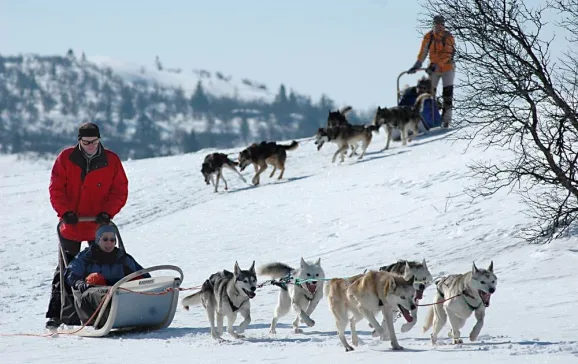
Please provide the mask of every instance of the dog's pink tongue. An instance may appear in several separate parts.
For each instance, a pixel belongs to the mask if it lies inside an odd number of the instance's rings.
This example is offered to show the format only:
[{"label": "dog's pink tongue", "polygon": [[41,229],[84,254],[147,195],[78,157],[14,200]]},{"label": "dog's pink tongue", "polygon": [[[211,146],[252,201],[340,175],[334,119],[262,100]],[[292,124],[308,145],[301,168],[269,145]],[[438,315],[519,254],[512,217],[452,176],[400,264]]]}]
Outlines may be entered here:
[{"label": "dog's pink tongue", "polygon": [[316,284],[314,283],[306,283],[307,288],[310,293],[315,293],[316,291]]},{"label": "dog's pink tongue", "polygon": [[412,317],[410,312],[404,308],[400,306],[399,307],[402,314],[406,320],[408,322],[412,322],[414,318]]},{"label": "dog's pink tongue", "polygon": [[484,305],[487,307],[489,307],[490,303],[491,294],[480,291],[481,295],[480,295]]},{"label": "dog's pink tongue", "polygon": [[416,296],[416,301],[419,300],[423,299],[423,294],[424,290],[420,290],[422,289],[418,290],[417,289]]}]

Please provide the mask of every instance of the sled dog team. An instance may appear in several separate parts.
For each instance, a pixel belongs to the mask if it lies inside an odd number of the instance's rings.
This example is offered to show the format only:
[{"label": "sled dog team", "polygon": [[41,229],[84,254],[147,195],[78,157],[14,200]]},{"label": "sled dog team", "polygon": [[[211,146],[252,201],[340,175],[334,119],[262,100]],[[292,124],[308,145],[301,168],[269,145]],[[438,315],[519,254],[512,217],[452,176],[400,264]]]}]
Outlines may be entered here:
[{"label": "sled dog team", "polygon": [[[358,347],[359,341],[355,325],[365,318],[373,329],[373,336],[385,341],[389,340],[394,350],[403,350],[397,341],[394,324],[395,316],[399,313],[406,321],[401,327],[401,332],[408,332],[416,324],[418,307],[424,292],[433,282],[435,289],[434,298],[430,305],[423,327],[424,332],[433,327],[431,342],[436,345],[439,333],[449,319],[450,326],[449,336],[454,344],[462,344],[461,331],[469,317],[474,314],[476,322],[468,337],[472,341],[476,340],[484,324],[485,310],[489,307],[491,295],[496,291],[497,277],[493,271],[493,260],[487,269],[477,267],[474,262],[470,271],[460,274],[453,274],[433,279],[425,260],[421,262],[400,260],[395,263],[349,277],[326,279],[320,258],[315,262],[307,262],[301,257],[300,267],[296,269],[284,263],[276,262],[267,264],[259,268],[259,275],[271,277],[271,283],[279,287],[279,294],[269,331],[275,335],[277,322],[292,309],[296,315],[292,324],[293,332],[301,334],[300,321],[309,327],[316,325],[312,315],[325,294],[331,311],[334,317],[339,338],[346,351],[354,350],[345,337],[345,330],[349,322],[352,345]],[[254,260],[249,270],[242,270],[236,261],[232,272],[225,270],[212,274],[203,284],[199,291],[184,298],[181,303],[187,311],[191,305],[203,305],[208,318],[212,337],[223,342],[223,318],[227,317],[227,331],[233,338],[241,338],[251,321],[250,300],[256,297],[257,283],[257,273]],[[244,319],[235,330],[233,326],[238,312]],[[381,311],[382,323],[378,322],[376,315]]]},{"label": "sled dog team", "polygon": [[[347,113],[352,110],[352,106],[347,106],[337,111],[329,111],[327,121],[327,127],[318,129],[314,137],[318,152],[327,142],[336,143],[338,148],[331,159],[334,164],[338,154],[344,163],[345,153],[351,148],[350,158],[357,153],[358,143],[361,142],[362,151],[358,159],[362,159],[372,139],[372,132],[379,132],[380,127],[385,125],[388,135],[384,150],[388,149],[394,128],[400,130],[401,134],[402,145],[407,145],[407,141],[411,141],[419,132],[418,126],[421,121],[420,108],[424,98],[419,96],[415,106],[399,106],[387,108],[378,107],[372,123],[367,125],[360,125],[350,124],[346,117]],[[214,193],[218,191],[219,182],[222,178],[227,191],[228,186],[223,174],[223,168],[231,170],[245,182],[244,178],[236,168],[238,166],[241,172],[250,164],[254,166],[255,174],[252,180],[253,185],[260,185],[260,176],[269,166],[273,167],[270,178],[279,170],[278,180],[283,178],[288,151],[294,150],[299,146],[299,142],[293,141],[288,145],[279,144],[272,142],[262,141],[260,144],[253,143],[239,153],[237,162],[231,159],[226,154],[217,152],[208,154],[202,163],[201,172],[207,185],[212,184],[214,188]],[[409,133],[410,129],[414,132],[410,137]]]}]

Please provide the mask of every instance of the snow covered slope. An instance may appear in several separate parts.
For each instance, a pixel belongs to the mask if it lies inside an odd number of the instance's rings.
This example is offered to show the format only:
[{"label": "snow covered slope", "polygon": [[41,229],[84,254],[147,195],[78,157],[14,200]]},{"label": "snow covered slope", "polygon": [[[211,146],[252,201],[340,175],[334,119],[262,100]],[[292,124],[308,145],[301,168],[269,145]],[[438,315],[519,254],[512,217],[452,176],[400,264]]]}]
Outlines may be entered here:
[{"label": "snow covered slope", "polygon": [[[468,272],[474,260],[479,267],[487,267],[492,259],[499,280],[496,293],[492,297],[479,342],[431,347],[428,334],[420,332],[426,310],[421,308],[418,324],[409,333],[397,333],[405,352],[392,352],[389,343],[372,338],[365,320],[359,326],[362,343],[354,352],[345,353],[336,335],[336,327],[324,297],[312,317],[317,324],[298,335],[291,332],[292,313],[281,319],[275,337],[267,332],[277,300],[278,287],[261,287],[252,303],[252,322],[246,333],[247,339],[219,345],[210,337],[207,318],[201,306],[186,311],[179,307],[172,325],[167,330],[97,339],[61,336],[53,338],[12,336],[21,333],[43,333],[44,315],[48,303],[51,276],[56,262],[56,217],[49,203],[47,189],[52,161],[19,161],[14,157],[0,157],[0,335],[3,363],[56,363],[81,360],[87,363],[174,363],[269,362],[282,363],[332,361],[337,363],[393,361],[397,363],[569,363],[578,362],[578,286],[572,267],[578,263],[577,238],[556,241],[546,246],[531,246],[515,238],[522,227],[531,224],[516,196],[504,192],[483,200],[470,201],[462,189],[473,184],[466,165],[476,158],[498,159],[507,157],[507,153],[491,150],[464,149],[466,143],[452,140],[452,133],[424,136],[406,147],[394,142],[390,151],[380,152],[385,143],[384,132],[376,135],[364,160],[347,159],[342,165],[332,165],[330,160],[336,146],[330,144],[317,151],[312,141],[303,140],[297,150],[289,152],[284,180],[269,179],[266,171],[258,188],[247,185],[225,170],[230,191],[214,194],[211,186],[206,186],[200,173],[201,162],[208,150],[186,155],[125,162],[131,188],[128,203],[116,220],[129,252],[144,265],[178,264],[185,272],[183,287],[199,286],[215,270],[232,269],[236,260],[242,268],[278,260],[297,267],[300,258],[321,261],[328,277],[344,277],[402,259],[426,259],[433,275]],[[435,289],[429,287],[422,303],[431,303]],[[462,332],[466,338],[474,323],[471,318]],[[243,173],[249,182],[254,172],[251,166]],[[448,325],[440,335],[445,341]],[[235,157],[239,150],[227,150]]]}]

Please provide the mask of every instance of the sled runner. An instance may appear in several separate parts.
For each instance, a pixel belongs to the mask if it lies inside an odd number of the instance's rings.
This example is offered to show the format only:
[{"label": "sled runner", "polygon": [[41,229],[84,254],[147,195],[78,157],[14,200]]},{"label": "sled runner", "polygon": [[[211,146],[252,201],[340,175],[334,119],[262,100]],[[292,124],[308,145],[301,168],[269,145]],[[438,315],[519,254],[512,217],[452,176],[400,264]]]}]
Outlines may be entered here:
[{"label": "sled runner", "polygon": [[[94,326],[86,326],[79,330],[74,331],[74,335],[89,337],[100,337],[108,335],[112,330],[125,331],[141,331],[158,330],[168,327],[173,320],[178,302],[179,288],[183,280],[183,272],[179,267],[172,265],[159,265],[140,270],[124,277],[111,287],[98,312],[89,324]],[[66,325],[81,325],[75,310],[73,292],[67,292],[64,277],[64,270],[68,264],[66,256],[59,239],[59,266],[60,270],[61,320]],[[178,273],[180,277],[168,276],[163,276],[139,279],[134,279],[143,274],[161,270],[171,270]],[[114,227],[119,249],[126,251],[120,234],[116,225],[111,221],[110,225]],[[110,310],[106,322],[101,322],[105,309],[110,306]],[[95,218],[79,218],[79,222],[95,221]],[[60,238],[60,228],[62,221],[57,225],[57,232]]]}]

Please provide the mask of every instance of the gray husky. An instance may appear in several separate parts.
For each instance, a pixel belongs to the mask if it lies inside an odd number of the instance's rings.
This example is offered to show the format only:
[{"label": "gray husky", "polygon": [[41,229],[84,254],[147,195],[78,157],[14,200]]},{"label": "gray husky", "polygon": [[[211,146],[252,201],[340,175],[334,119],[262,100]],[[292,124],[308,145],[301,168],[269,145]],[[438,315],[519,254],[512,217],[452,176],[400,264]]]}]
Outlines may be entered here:
[{"label": "gray husky", "polygon": [[471,342],[476,340],[483,326],[486,308],[489,307],[491,295],[496,291],[497,278],[493,271],[493,260],[487,269],[478,269],[474,263],[470,272],[442,277],[435,282],[437,290],[434,300],[435,305],[431,306],[423,328],[424,333],[433,326],[431,337],[432,344],[436,344],[438,335],[449,318],[451,329],[449,335],[453,340],[453,344],[461,344],[460,330],[473,312],[477,321],[469,335]]},{"label": "gray husky", "polygon": [[[382,271],[386,271],[397,274],[401,276],[408,281],[413,277],[413,285],[416,291],[415,303],[416,303],[423,298],[424,290],[432,284],[433,278],[427,266],[425,259],[422,262],[399,260],[395,263],[386,266],[382,266],[379,270]],[[411,312],[411,314],[414,319],[413,321],[404,323],[401,327],[401,332],[403,333],[407,332],[413,328],[417,321],[417,306]],[[394,309],[394,315],[399,311]],[[374,330],[374,336],[377,334]],[[382,326],[386,323],[384,318],[384,323]]]},{"label": "gray husky", "polygon": [[[250,312],[250,299],[255,298],[256,285],[257,279],[255,269],[255,260],[249,270],[241,270],[236,261],[233,272],[225,270],[213,274],[204,282],[200,291],[186,297],[181,301],[184,308],[188,310],[190,305],[197,305],[202,303],[206,311],[211,328],[211,333],[212,337],[220,341],[225,341],[221,337],[223,330],[223,320],[226,315],[228,322],[227,332],[235,338],[243,337],[242,334],[251,321]],[[238,327],[235,333],[233,329],[233,325],[237,317],[237,311],[243,316],[244,320]],[[215,316],[216,314],[217,326],[215,328]]]},{"label": "gray husky", "polygon": [[362,159],[371,141],[373,136],[372,132],[377,131],[379,127],[372,125],[363,125],[341,124],[343,125],[325,128],[319,128],[314,137],[317,150],[320,150],[325,142],[332,142],[337,144],[338,148],[332,158],[332,163],[334,163],[338,155],[341,154],[341,162],[344,162],[345,154],[350,146],[352,150],[350,157],[356,152],[358,142],[362,141],[362,152],[358,159]]},{"label": "gray husky", "polygon": [[[388,150],[394,128],[395,129],[399,129],[401,133],[402,146],[406,146],[408,141],[412,141],[413,137],[418,135],[419,131],[419,125],[421,121],[421,116],[419,110],[421,100],[418,98],[415,106],[398,106],[387,108],[388,107],[382,108],[378,106],[374,119],[372,123],[374,125],[379,129],[382,125],[385,125],[387,130],[387,138],[386,145],[383,150]],[[409,128],[413,129],[413,136],[409,138]]]},{"label": "gray husky", "polygon": [[301,319],[308,327],[313,327],[315,323],[310,316],[317,306],[323,295],[323,287],[325,275],[320,263],[320,258],[314,263],[308,263],[301,257],[300,268],[295,269],[283,263],[276,262],[265,265],[259,269],[259,274],[269,276],[275,279],[290,277],[296,278],[300,280],[308,280],[307,282],[298,284],[291,283],[286,285],[280,285],[280,289],[278,301],[271,324],[270,331],[272,334],[276,334],[276,325],[280,317],[286,315],[292,307],[297,314],[297,316],[293,323],[293,328],[295,333],[299,333],[304,332],[299,327],[299,323]]}]

